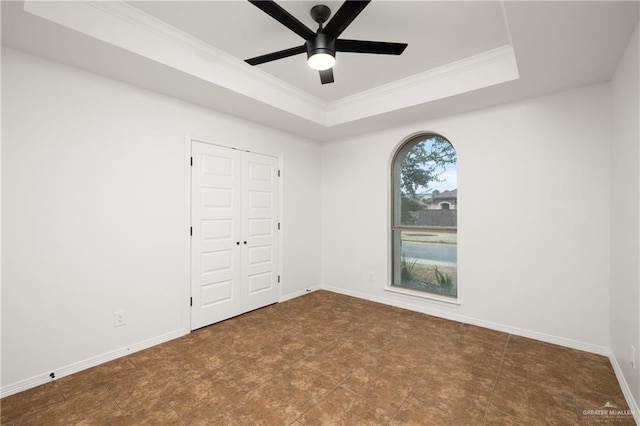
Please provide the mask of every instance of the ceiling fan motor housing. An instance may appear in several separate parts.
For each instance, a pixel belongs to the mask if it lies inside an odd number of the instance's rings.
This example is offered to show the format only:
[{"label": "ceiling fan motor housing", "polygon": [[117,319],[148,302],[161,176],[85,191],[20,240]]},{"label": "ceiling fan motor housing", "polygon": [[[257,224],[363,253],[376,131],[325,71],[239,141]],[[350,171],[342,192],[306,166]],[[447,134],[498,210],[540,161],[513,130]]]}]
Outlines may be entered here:
[{"label": "ceiling fan motor housing", "polygon": [[[342,52],[389,55],[401,55],[407,46],[407,43],[397,43],[360,40],[348,40],[339,38],[343,32],[372,0],[345,0],[332,18],[330,8],[322,4],[317,4],[311,8],[310,13],[313,20],[320,25],[315,32],[302,23],[273,0],[247,0],[261,10],[305,40],[305,44],[248,59],[245,61],[251,65],[257,65],[307,52],[307,63],[310,68],[319,71],[321,84],[334,83],[333,68],[336,62],[336,50]],[[328,21],[326,28],[322,25]]]},{"label": "ceiling fan motor housing", "polygon": [[308,58],[314,55],[324,53],[335,57],[335,39],[327,34],[322,33],[318,33],[316,36],[306,41],[307,56]]}]

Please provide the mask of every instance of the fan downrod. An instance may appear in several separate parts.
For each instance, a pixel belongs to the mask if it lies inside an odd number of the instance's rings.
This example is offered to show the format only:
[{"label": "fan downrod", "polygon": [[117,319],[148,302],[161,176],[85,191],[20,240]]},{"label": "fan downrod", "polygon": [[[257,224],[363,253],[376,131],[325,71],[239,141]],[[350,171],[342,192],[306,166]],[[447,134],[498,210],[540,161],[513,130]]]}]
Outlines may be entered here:
[{"label": "fan downrod", "polygon": [[312,7],[310,11],[310,14],[314,21],[320,25],[320,28],[322,28],[323,23],[329,19],[331,12],[330,8],[325,5],[319,4]]}]

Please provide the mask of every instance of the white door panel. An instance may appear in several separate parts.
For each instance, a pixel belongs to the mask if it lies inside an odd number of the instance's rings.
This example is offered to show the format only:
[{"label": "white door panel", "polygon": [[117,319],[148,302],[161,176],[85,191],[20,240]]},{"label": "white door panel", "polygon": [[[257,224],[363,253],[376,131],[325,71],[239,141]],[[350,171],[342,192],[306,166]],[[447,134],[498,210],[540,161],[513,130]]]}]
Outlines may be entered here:
[{"label": "white door panel", "polygon": [[197,142],[192,142],[192,219],[191,256],[192,260],[191,279],[192,306],[191,311],[191,328],[196,329],[235,315],[241,305],[242,283],[240,272],[240,263],[241,249],[237,243],[241,237],[241,224],[239,216],[241,205],[240,165],[241,157],[237,151]]},{"label": "white door panel", "polygon": [[279,296],[278,281],[279,268],[278,249],[279,192],[278,171],[278,160],[273,157],[192,141],[192,186],[191,219],[192,224],[191,265],[191,291],[192,295],[191,328],[196,329],[243,313],[276,302]]},{"label": "white door panel", "polygon": [[277,158],[251,153],[245,153],[243,171],[245,172],[242,210],[245,235],[245,239],[248,243],[243,258],[243,266],[247,305],[249,310],[274,303],[278,300],[278,260],[276,256],[278,239],[278,205],[279,199],[278,162]]}]

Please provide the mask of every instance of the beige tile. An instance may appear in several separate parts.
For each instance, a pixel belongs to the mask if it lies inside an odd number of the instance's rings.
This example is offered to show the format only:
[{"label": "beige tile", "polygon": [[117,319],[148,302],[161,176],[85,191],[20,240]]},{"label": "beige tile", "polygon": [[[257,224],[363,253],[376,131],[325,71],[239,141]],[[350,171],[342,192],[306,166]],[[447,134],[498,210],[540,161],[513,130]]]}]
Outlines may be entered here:
[{"label": "beige tile", "polygon": [[490,404],[502,413],[513,417],[536,418],[537,414],[536,410],[527,403],[527,391],[528,383],[523,381],[513,382],[499,376],[491,397]]},{"label": "beige tile", "polygon": [[254,356],[244,356],[246,357],[239,358],[224,366],[221,370],[233,377],[240,384],[249,390],[255,389],[258,386],[274,376],[275,372],[272,368],[266,368],[258,362]]},{"label": "beige tile", "polygon": [[416,380],[413,378],[399,375],[390,370],[380,366],[376,367],[370,367],[360,368],[356,370],[342,383],[342,387],[359,395],[367,399],[385,411],[390,417],[404,401],[416,384]]},{"label": "beige tile", "polygon": [[245,395],[236,402],[230,405],[229,409],[241,422],[252,425],[257,424],[271,425],[290,424],[317,402],[311,398],[310,393],[303,390],[286,380],[271,380]]},{"label": "beige tile", "polygon": [[349,329],[345,331],[344,337],[354,342],[359,342],[371,344],[375,344],[376,346],[383,347],[394,339],[393,328],[387,324],[361,320],[354,320],[350,325]]},{"label": "beige tile", "polygon": [[517,414],[508,414],[493,405],[490,405],[484,417],[482,424],[488,426],[519,426],[523,425],[540,426],[547,425],[543,417],[531,417],[527,416],[521,417]]},{"label": "beige tile", "polygon": [[377,364],[391,370],[395,373],[403,376],[422,377],[433,372],[434,368],[433,363],[433,355],[428,353],[418,354],[408,352],[384,350],[376,355]]},{"label": "beige tile", "polygon": [[446,352],[458,354],[463,361],[468,362],[472,362],[478,364],[489,365],[489,364],[498,366],[505,356],[506,344],[503,342],[485,341],[481,340],[475,341],[471,339],[455,339],[445,346]]},{"label": "beige tile", "polygon": [[[451,413],[443,410],[435,406],[427,404],[413,397],[409,396],[395,414],[389,424],[392,425],[409,425],[413,426],[424,425],[452,425],[451,420]],[[461,425],[473,424],[466,422],[464,423],[457,423]]]},{"label": "beige tile", "polygon": [[222,371],[217,371],[215,373],[205,376],[181,386],[162,399],[166,401],[173,407],[180,416],[187,416],[189,412],[202,405],[207,405],[211,407],[218,407],[222,409],[245,394],[249,390],[244,386],[237,382],[235,378]]},{"label": "beige tile", "polygon": [[483,424],[490,425],[521,425],[525,424],[538,425],[561,425],[565,426],[582,424],[575,411],[567,407],[563,408],[554,407],[540,408],[530,415],[522,415],[517,413],[509,415],[495,406],[491,405],[487,411]]},{"label": "beige tile", "polygon": [[70,424],[103,424],[123,414],[122,412],[111,396],[106,387],[102,386],[87,391],[65,400],[64,402],[48,406],[47,408],[25,417],[15,422],[16,425],[50,425],[59,424],[63,425]]},{"label": "beige tile", "polygon": [[505,357],[527,362],[535,359],[545,361],[569,369],[575,361],[575,355],[577,351],[557,345],[517,336],[510,335],[506,348]]},{"label": "beige tile", "polygon": [[317,401],[345,380],[351,373],[350,369],[334,364],[327,360],[311,359],[307,361],[302,361],[281,372],[275,379],[285,381],[306,394],[312,401]]},{"label": "beige tile", "polygon": [[561,388],[557,388],[533,381],[526,382],[520,381],[516,383],[510,382],[500,377],[497,382],[493,393],[491,397],[491,404],[504,413],[515,417],[526,418],[544,418],[548,417],[548,413],[560,413],[564,412],[575,413],[575,397],[573,393]]},{"label": "beige tile", "polygon": [[135,366],[128,357],[124,357],[106,363],[77,373],[63,378],[59,379],[59,385],[63,392],[64,396],[68,398],[95,387],[102,386],[109,383],[114,383],[131,375],[137,370]]},{"label": "beige tile", "polygon": [[455,334],[458,339],[469,343],[470,346],[495,347],[502,349],[505,347],[509,338],[509,334],[502,332],[472,325],[470,324],[460,324],[459,333]]},{"label": "beige tile", "polygon": [[210,426],[214,425],[233,426],[245,426],[238,418],[228,411],[215,406],[205,404],[195,408],[183,417],[185,424],[196,426]]},{"label": "beige tile", "polygon": [[305,332],[307,336],[319,341],[323,343],[330,343],[334,341],[343,334],[343,330],[337,329],[333,326],[328,325],[325,323],[315,323],[308,325]]},{"label": "beige tile", "polygon": [[328,345],[324,342],[320,341],[306,334],[299,334],[284,334],[281,340],[276,343],[282,353],[284,358],[288,361],[296,361],[301,359],[318,353]]},{"label": "beige tile", "polygon": [[172,360],[172,365],[178,367],[189,374],[194,378],[213,372],[241,357],[235,351],[230,348],[217,346],[206,348],[196,349],[186,353]]},{"label": "beige tile", "polygon": [[112,384],[108,384],[107,386],[118,404],[123,410],[128,411],[135,408],[144,407],[153,407],[161,400],[181,386],[193,380],[193,378],[186,375],[182,370],[177,367],[171,368],[165,365],[162,369],[153,371],[141,369],[132,374],[128,377]]},{"label": "beige tile", "polygon": [[183,423],[175,410],[165,402],[162,401],[151,407],[139,407],[128,411],[110,420],[106,424],[113,426],[127,426],[148,425],[152,426],[159,425],[178,425]]},{"label": "beige tile", "polygon": [[[319,291],[200,329],[183,337],[1,400],[2,424],[94,424],[98,425],[179,424],[266,424],[347,424],[470,425],[602,424],[602,420],[584,415],[585,410],[596,410],[608,403],[623,411],[628,408],[608,359],[602,356],[425,315],[325,291]],[[616,424],[634,424],[631,418],[616,418]]]},{"label": "beige tile", "polygon": [[330,393],[317,404],[303,415],[299,420],[300,424],[307,425],[385,425],[389,422],[390,416],[388,411],[377,406],[372,401],[340,387]]},{"label": "beige tile", "polygon": [[302,359],[287,370],[293,372],[299,371],[304,373],[307,372],[314,375],[318,375],[331,378],[334,382],[336,386],[338,384],[351,374],[352,370],[344,365],[334,362],[331,358],[327,357],[322,353]]},{"label": "beige tile", "polygon": [[36,387],[26,391],[3,398],[0,402],[1,423],[4,424],[18,419],[22,417],[44,409],[52,405],[60,403],[64,401],[63,395],[57,382],[54,382]]},{"label": "beige tile", "polygon": [[393,338],[381,349],[394,355],[399,354],[406,355],[417,359],[424,358],[428,358],[434,360],[444,353],[451,353],[451,342],[444,336],[424,330],[413,330],[401,332],[399,331],[393,334]]},{"label": "beige tile", "polygon": [[477,403],[483,412],[486,408],[491,394],[491,390],[472,382],[459,379],[450,379],[439,376],[420,379],[411,392],[411,396],[427,404],[446,408],[452,405],[466,404],[470,400],[477,400]]},{"label": "beige tile", "polygon": [[185,353],[185,351],[180,349],[174,341],[158,345],[157,345],[132,354],[128,356],[129,360],[137,367],[154,369],[160,363],[164,363],[168,360],[172,359]]},{"label": "beige tile", "polygon": [[411,397],[429,406],[436,407],[446,413],[450,422],[457,424],[476,424],[480,423],[487,409],[491,393],[491,389],[487,388],[480,384],[462,379],[455,379],[438,376],[434,376],[420,380],[411,393]]},{"label": "beige tile", "polygon": [[375,345],[352,341],[341,338],[336,340],[331,344],[326,346],[319,354],[322,357],[329,360],[334,363],[353,369],[366,365],[370,366],[377,364],[377,356],[379,352],[379,348]]},{"label": "beige tile", "polygon": [[621,397],[622,393],[614,372],[612,367],[608,359],[604,357],[594,358],[590,357],[587,359],[583,358],[583,361],[576,365],[574,369],[574,384],[577,397],[589,397],[595,394],[613,398]]}]

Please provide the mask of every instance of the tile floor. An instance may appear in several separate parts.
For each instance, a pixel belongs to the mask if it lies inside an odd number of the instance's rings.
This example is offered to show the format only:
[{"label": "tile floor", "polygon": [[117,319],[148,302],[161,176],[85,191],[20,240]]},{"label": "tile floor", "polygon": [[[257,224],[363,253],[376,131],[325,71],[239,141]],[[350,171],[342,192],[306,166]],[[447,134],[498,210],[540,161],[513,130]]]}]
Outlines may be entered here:
[{"label": "tile floor", "polygon": [[180,424],[225,425],[354,425],[366,424],[447,425],[491,425],[584,424],[595,423],[636,424],[629,416],[584,415],[584,410],[597,410],[609,402],[622,410],[628,410],[608,358],[324,291],[318,291],[195,331],[184,337],[0,400],[1,425],[93,424],[97,425]]}]

